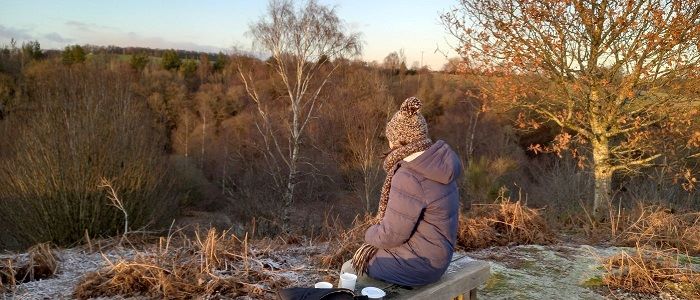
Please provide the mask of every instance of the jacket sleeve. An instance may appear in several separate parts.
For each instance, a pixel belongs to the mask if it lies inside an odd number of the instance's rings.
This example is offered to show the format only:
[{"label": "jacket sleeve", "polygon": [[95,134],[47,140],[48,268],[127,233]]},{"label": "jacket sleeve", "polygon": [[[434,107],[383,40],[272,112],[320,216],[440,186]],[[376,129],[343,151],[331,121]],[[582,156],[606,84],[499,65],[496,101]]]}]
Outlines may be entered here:
[{"label": "jacket sleeve", "polygon": [[421,196],[422,190],[418,181],[411,175],[403,174],[397,179],[398,173],[393,180],[386,211],[384,216],[379,224],[371,226],[365,233],[365,242],[380,249],[387,249],[397,247],[408,241],[413,231],[416,227],[418,220],[425,206]]}]

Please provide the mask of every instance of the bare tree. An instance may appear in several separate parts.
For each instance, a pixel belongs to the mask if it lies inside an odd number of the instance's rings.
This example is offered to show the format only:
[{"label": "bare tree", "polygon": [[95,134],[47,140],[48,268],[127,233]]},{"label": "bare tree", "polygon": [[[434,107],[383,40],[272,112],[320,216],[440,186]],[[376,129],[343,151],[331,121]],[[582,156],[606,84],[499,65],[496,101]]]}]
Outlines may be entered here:
[{"label": "bare tree", "polygon": [[400,48],[399,52],[394,51],[388,54],[384,59],[383,64],[383,68],[387,69],[393,74],[401,74],[406,71],[406,67],[405,63],[406,59],[405,57],[404,50]]},{"label": "bare tree", "polygon": [[382,147],[378,142],[376,136],[378,136],[381,128],[376,126],[368,126],[356,132],[347,132],[348,147],[351,153],[351,159],[355,164],[359,166],[361,181],[359,185],[353,184],[353,188],[361,198],[365,204],[366,213],[371,211],[371,203],[376,202],[374,192],[378,187],[379,177],[381,170],[380,166],[381,162],[377,154]]},{"label": "bare tree", "polygon": [[380,176],[382,172],[381,163],[381,154],[388,146],[382,136],[387,117],[386,107],[394,102],[383,76],[378,72],[359,68],[345,72],[345,79],[341,85],[334,90],[342,100],[332,114],[326,118],[340,121],[345,138],[342,143],[345,155],[340,160],[350,178],[350,185],[358,197],[365,205],[366,212],[370,213],[372,203],[376,203],[381,183]]},{"label": "bare tree", "polygon": [[[542,0],[461,0],[453,10],[442,15],[443,24],[459,42],[457,50],[473,68],[484,74],[513,80],[499,82],[497,89],[509,92],[514,103],[530,114],[528,124],[540,126],[545,122],[557,124],[563,130],[550,147],[533,146],[534,151],[561,150],[575,140],[591,152],[579,158],[593,157],[590,163],[595,181],[594,210],[598,217],[604,217],[611,200],[613,175],[653,164],[666,150],[653,142],[656,135],[668,126],[671,115],[688,109],[692,98],[681,87],[685,79],[697,75],[700,56],[700,0],[653,1],[587,0],[558,1]],[[527,81],[527,89],[515,88]]]},{"label": "bare tree", "polygon": [[449,58],[442,68],[442,71],[449,74],[456,74],[461,67],[462,61],[463,59],[460,57],[451,57],[453,58]]},{"label": "bare tree", "polygon": [[283,230],[288,231],[290,210],[294,202],[295,188],[300,179],[300,163],[310,163],[302,156],[301,149],[304,132],[322,101],[321,92],[334,72],[340,65],[337,59],[334,64],[326,61],[352,55],[358,55],[362,49],[358,33],[346,32],[343,23],[336,14],[334,9],[318,4],[315,0],[311,0],[298,6],[293,1],[283,0],[272,0],[269,4],[267,14],[250,26],[250,33],[257,48],[270,54],[271,58],[268,62],[271,68],[280,78],[284,91],[284,99],[288,101],[290,122],[286,126],[288,131],[284,138],[288,145],[282,145],[283,138],[275,134],[273,123],[279,121],[270,118],[269,105],[273,99],[264,99],[254,85],[252,72],[243,70],[243,66],[239,64],[239,73],[249,95],[256,105],[260,119],[257,125],[259,130],[263,135],[265,158],[276,164],[272,168],[277,185],[283,188]]}]

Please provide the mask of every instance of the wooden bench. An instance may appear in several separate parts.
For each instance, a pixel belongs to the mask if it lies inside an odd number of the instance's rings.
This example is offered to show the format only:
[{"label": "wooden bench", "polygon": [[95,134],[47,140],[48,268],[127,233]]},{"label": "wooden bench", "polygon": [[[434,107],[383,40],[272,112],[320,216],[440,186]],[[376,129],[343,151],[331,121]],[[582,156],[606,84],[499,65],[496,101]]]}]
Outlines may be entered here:
[{"label": "wooden bench", "polygon": [[[490,275],[490,266],[488,262],[474,260],[466,256],[458,256],[453,259],[446,272],[438,282],[429,285],[411,288],[385,282],[370,278],[367,276],[359,276],[356,283],[355,292],[359,294],[362,289],[369,286],[380,288],[386,292],[384,299],[428,299],[432,300],[455,299],[460,299],[473,300],[477,299],[477,287],[486,281]],[[346,261],[343,265],[340,272],[353,272],[350,261]]]}]

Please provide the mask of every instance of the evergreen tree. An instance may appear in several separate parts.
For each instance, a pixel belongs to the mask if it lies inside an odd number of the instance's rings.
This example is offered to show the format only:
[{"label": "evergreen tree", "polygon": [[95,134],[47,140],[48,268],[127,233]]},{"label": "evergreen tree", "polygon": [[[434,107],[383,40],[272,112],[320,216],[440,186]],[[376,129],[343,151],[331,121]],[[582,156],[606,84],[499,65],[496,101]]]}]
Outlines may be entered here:
[{"label": "evergreen tree", "polygon": [[222,71],[225,67],[228,61],[228,57],[224,54],[225,53],[219,52],[216,60],[213,65],[213,68],[215,72],[217,72]]},{"label": "evergreen tree", "polygon": [[148,55],[144,52],[140,52],[135,54],[131,56],[130,63],[131,66],[134,70],[141,71],[146,67],[150,60]]},{"label": "evergreen tree", "polygon": [[193,75],[194,75],[197,69],[197,64],[196,60],[188,59],[181,63],[179,70],[184,75],[182,76],[189,77]]},{"label": "evergreen tree", "polygon": [[31,41],[27,43],[23,43],[22,48],[22,52],[24,56],[32,60],[37,60],[42,58],[43,57],[43,53],[41,49],[40,44],[39,42],[35,40],[36,41]]},{"label": "evergreen tree", "polygon": [[179,69],[180,65],[182,64],[181,60],[176,51],[171,49],[172,50],[167,50],[163,52],[161,64],[164,69],[169,70],[175,70]]},{"label": "evergreen tree", "polygon": [[77,63],[83,63],[86,59],[86,54],[83,48],[79,45],[74,45],[72,46],[66,46],[62,54],[62,59],[63,63],[67,65],[71,65]]}]

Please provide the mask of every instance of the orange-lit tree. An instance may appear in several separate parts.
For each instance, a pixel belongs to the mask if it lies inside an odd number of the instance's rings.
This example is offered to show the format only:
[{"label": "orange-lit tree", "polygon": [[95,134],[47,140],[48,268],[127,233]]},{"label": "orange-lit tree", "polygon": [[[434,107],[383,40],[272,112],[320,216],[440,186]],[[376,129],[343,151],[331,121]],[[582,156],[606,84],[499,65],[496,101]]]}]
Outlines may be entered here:
[{"label": "orange-lit tree", "polygon": [[[545,0],[461,0],[459,4],[441,16],[446,28],[459,42],[457,50],[471,69],[498,79],[493,82],[510,83],[500,86],[498,93],[509,94],[514,105],[525,109],[524,123],[540,127],[544,122],[558,125],[563,130],[551,144],[545,146],[533,145],[532,150],[566,150],[573,141],[586,147],[576,147],[580,158],[592,157],[586,164],[592,169],[595,182],[594,210],[599,219],[607,214],[612,194],[612,176],[617,173],[634,170],[657,163],[666,151],[657,135],[676,125],[671,123],[676,112],[692,112],[698,104],[682,87],[690,79],[698,76],[700,37],[700,0],[651,1]],[[585,154],[579,149],[586,149],[591,152]]]}]

